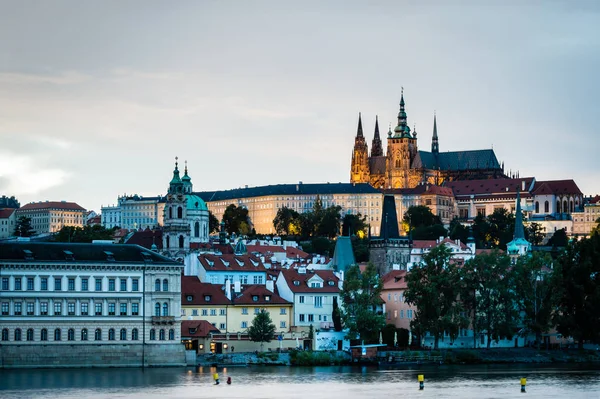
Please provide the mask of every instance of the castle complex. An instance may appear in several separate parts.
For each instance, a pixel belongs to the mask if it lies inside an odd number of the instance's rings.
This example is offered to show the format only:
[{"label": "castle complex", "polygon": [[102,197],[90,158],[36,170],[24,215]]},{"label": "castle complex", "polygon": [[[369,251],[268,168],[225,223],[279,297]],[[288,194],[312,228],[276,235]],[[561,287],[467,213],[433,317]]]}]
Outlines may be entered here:
[{"label": "castle complex", "polygon": [[437,123],[435,114],[431,147],[431,152],[422,151],[418,150],[416,129],[412,134],[407,122],[407,115],[405,111],[405,101],[402,93],[398,118],[398,123],[392,133],[391,126],[388,132],[387,143],[387,155],[383,150],[377,118],[370,156],[367,143],[363,133],[361,117],[359,113],[358,127],[352,156],[350,183],[369,183],[374,187],[379,189],[398,188],[412,188],[423,182],[439,185],[448,181],[499,178],[505,177],[503,170],[496,157],[493,149],[458,151],[440,153],[437,131]]}]

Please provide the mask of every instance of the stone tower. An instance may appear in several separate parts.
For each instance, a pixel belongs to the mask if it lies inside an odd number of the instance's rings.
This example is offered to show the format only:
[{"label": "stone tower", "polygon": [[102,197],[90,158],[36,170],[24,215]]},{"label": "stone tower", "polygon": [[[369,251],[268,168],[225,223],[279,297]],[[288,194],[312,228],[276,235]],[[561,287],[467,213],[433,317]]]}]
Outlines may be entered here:
[{"label": "stone tower", "polygon": [[416,135],[412,135],[409,127],[407,123],[407,117],[405,109],[405,102],[402,92],[398,117],[398,124],[395,128],[393,134],[388,133],[388,147],[386,163],[387,179],[387,184],[388,188],[406,188],[415,186],[417,182],[412,182],[415,178],[411,173],[411,166],[413,161],[417,154],[417,142]]},{"label": "stone tower", "polygon": [[355,139],[355,143],[352,156],[351,167],[351,172],[350,183],[369,183],[369,164],[368,147],[363,134],[361,116],[359,112],[359,118],[357,132]]},{"label": "stone tower", "polygon": [[382,143],[380,136],[378,122],[378,118],[376,115],[376,122],[375,126],[374,137],[372,141],[371,157],[382,156],[383,156],[383,152]]},{"label": "stone tower", "polygon": [[163,234],[163,251],[167,252],[173,255],[180,251],[185,252],[189,250],[190,226],[186,223],[187,211],[186,207],[187,201],[185,192],[188,188],[189,181],[183,181],[179,175],[178,163],[176,157],[175,167],[172,179],[169,184],[169,186],[165,208]]}]

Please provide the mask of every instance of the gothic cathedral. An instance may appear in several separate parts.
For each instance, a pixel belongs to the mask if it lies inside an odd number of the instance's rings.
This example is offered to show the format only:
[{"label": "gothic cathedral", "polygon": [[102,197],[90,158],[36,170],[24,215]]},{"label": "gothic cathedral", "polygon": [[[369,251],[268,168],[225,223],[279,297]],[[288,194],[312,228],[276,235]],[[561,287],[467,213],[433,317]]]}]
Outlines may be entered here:
[{"label": "gothic cathedral", "polygon": [[417,131],[412,132],[407,123],[407,117],[404,98],[402,92],[397,125],[392,132],[391,127],[388,132],[387,143],[387,155],[383,150],[377,117],[375,123],[375,129],[370,157],[368,150],[368,146],[363,133],[361,115],[359,114],[358,128],[352,155],[350,183],[369,183],[374,187],[380,189],[412,188],[423,182],[439,185],[447,181],[481,179],[506,177],[492,149],[459,151],[440,153],[437,131],[437,122],[435,114],[431,147],[431,152],[419,151],[417,145]]}]

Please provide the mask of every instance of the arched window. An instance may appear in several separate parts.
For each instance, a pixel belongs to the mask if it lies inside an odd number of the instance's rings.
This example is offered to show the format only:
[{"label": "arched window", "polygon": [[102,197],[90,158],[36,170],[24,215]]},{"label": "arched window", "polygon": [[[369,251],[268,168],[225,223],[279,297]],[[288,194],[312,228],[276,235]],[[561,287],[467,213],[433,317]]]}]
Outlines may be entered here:
[{"label": "arched window", "polygon": [[169,340],[174,340],[175,338],[175,334],[174,329],[170,329],[169,332]]},{"label": "arched window", "polygon": [[169,290],[168,283],[168,279],[163,279],[163,291],[168,292]]},{"label": "arched window", "polygon": [[173,218],[172,209],[173,208],[169,207],[169,216],[168,216],[170,219]]},{"label": "arched window", "polygon": [[163,316],[168,316],[168,303],[164,303],[163,306]]},{"label": "arched window", "polygon": [[568,205],[568,201],[566,200],[564,200],[563,205],[563,213],[568,213],[568,209],[569,209]]},{"label": "arched window", "polygon": [[48,341],[48,330],[44,328],[44,329],[41,330],[41,341]]},{"label": "arched window", "polygon": [[196,221],[194,225],[194,235],[195,237],[199,237],[200,233],[200,225],[198,221]]},{"label": "arched window", "polygon": [[161,329],[159,333],[159,340],[164,341],[165,339],[165,330],[163,329]]},{"label": "arched window", "polygon": [[108,336],[108,340],[110,341],[114,341],[115,339],[115,331],[112,327],[110,330],[109,328]]},{"label": "arched window", "polygon": [[75,340],[75,336],[74,329],[73,330],[72,328],[68,330],[68,341],[73,341]]},{"label": "arched window", "polygon": [[88,330],[85,328],[81,330],[81,341],[87,341],[88,339]]},{"label": "arched window", "polygon": [[183,235],[180,235],[179,238],[179,248],[184,248],[184,239]]},{"label": "arched window", "polygon": [[14,332],[14,340],[16,341],[20,341],[22,340],[21,333],[21,329],[17,328]]},{"label": "arched window", "polygon": [[166,248],[170,248],[170,238],[168,235],[166,238]]},{"label": "arched window", "polygon": [[561,205],[560,201],[557,201],[556,206],[557,209],[556,210],[557,213],[561,213]]},{"label": "arched window", "polygon": [[123,328],[123,329],[120,330],[120,340],[125,341],[123,340],[127,340],[127,330]]},{"label": "arched window", "polygon": [[539,203],[537,200],[535,203],[535,213],[539,213]]},{"label": "arched window", "polygon": [[570,202],[570,212],[573,212],[574,210],[574,203],[572,199]]},{"label": "arched window", "polygon": [[160,303],[157,302],[155,305],[155,316],[160,316]]},{"label": "arched window", "polygon": [[102,339],[102,333],[101,329],[97,328],[95,331],[94,339],[97,341],[101,341]]},{"label": "arched window", "polygon": [[3,328],[5,329],[2,329],[2,338],[1,336],[2,341],[8,341],[9,339],[9,330],[7,328]]},{"label": "arched window", "polygon": [[138,329],[136,328],[135,327],[132,331],[132,340],[137,341],[139,339],[138,334]]},{"label": "arched window", "polygon": [[150,332],[150,340],[156,340],[156,331],[155,329],[151,329]]},{"label": "arched window", "polygon": [[548,214],[549,212],[549,202],[547,201],[545,201],[544,206],[544,213]]},{"label": "arched window", "polygon": [[183,219],[183,210],[181,206],[180,205],[177,209],[177,218],[181,219],[182,217]]},{"label": "arched window", "polygon": [[33,341],[34,339],[34,330],[31,328],[30,327],[27,331],[26,336],[26,340],[29,341]]},{"label": "arched window", "polygon": [[56,330],[55,328],[54,335],[54,341],[61,341],[61,330],[57,328]]},{"label": "arched window", "polygon": [[160,281],[160,279],[156,279],[155,282],[155,291],[160,291],[161,286]]}]

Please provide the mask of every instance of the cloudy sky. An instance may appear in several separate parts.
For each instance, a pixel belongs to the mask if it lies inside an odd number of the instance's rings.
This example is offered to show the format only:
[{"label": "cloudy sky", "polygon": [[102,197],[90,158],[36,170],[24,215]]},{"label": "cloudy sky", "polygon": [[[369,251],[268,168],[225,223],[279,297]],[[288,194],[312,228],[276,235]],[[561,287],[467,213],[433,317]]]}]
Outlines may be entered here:
[{"label": "cloudy sky", "polygon": [[435,109],[437,113],[441,151],[492,148],[508,169],[519,170],[522,177],[532,175],[539,180],[573,178],[585,194],[600,193],[598,113],[600,109],[600,3],[592,1],[373,1],[123,1],[0,1],[0,194],[16,195],[22,203],[41,200],[71,200],[91,210],[115,202],[118,194],[154,195],[165,192],[171,176],[175,156],[187,160],[195,191],[295,182],[347,182],[358,113],[362,111],[364,127],[370,143],[376,113],[383,130],[396,118],[401,86],[404,90],[409,124],[416,125],[421,149],[429,150]]}]

